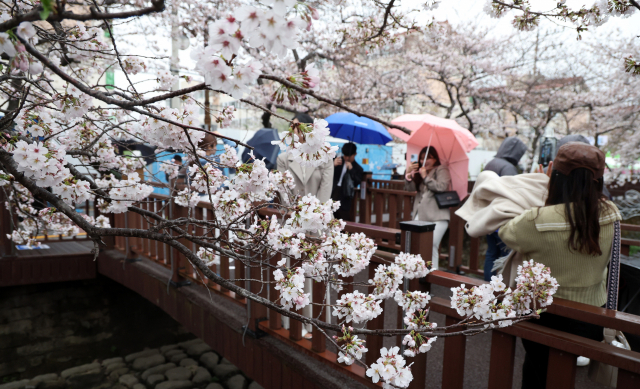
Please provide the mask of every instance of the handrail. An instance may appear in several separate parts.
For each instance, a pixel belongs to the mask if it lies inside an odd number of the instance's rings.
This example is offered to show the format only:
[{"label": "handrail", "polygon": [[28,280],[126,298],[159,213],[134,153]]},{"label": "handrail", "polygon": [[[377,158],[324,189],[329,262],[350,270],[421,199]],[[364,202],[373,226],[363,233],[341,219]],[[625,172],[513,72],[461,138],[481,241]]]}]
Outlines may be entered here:
[{"label": "handrail", "polygon": [[[575,355],[583,355],[620,368],[620,388],[626,388],[625,380],[640,373],[640,354],[624,350],[543,327],[531,322],[494,330],[496,334],[503,334],[500,342],[495,334],[492,349],[500,351],[503,347],[515,347],[514,337],[518,336],[548,345],[554,350],[559,350],[575,360]],[[184,258],[163,243],[136,238],[117,238],[115,244],[118,249],[149,258],[161,266],[174,269],[174,282],[179,283],[187,280],[205,287],[246,308],[246,302],[225,289],[202,279]],[[288,330],[282,329],[280,315],[255,304],[250,304],[251,317],[268,317],[269,321],[261,324],[251,323],[256,328],[260,328],[277,337],[291,347],[295,347],[317,355],[318,359],[352,376],[360,377],[359,381],[366,384],[367,380],[361,368],[348,367],[336,363],[336,355],[328,351],[321,334],[315,330],[313,340],[309,341],[301,338],[301,324],[292,319]],[[623,331],[627,333],[640,335],[640,317],[556,298],[547,312]],[[445,338],[444,372],[448,378],[443,381],[443,389],[459,388],[460,379],[463,375],[464,365],[464,338]],[[428,291],[431,284],[447,287],[459,286],[462,282],[468,285],[479,285],[485,281],[440,271],[433,271],[426,278],[424,283],[412,279],[410,289]],[[362,232],[373,238],[391,241],[395,247],[404,249],[405,238],[399,229],[387,227],[348,222],[345,229],[349,233]],[[187,215],[188,209],[174,205],[167,196],[154,194],[138,205],[143,209],[174,218]],[[148,229],[148,222],[137,214],[129,212],[113,216],[113,227],[131,226]],[[459,318],[447,299],[432,297],[431,310],[446,315],[448,324]],[[421,238],[411,239],[411,252],[422,252],[424,257],[430,255],[430,234]],[[393,261],[396,254],[378,250],[368,269],[370,278],[375,273],[375,267],[387,261]],[[202,201],[190,211],[195,218],[206,219],[213,217],[211,203]],[[382,337],[367,336],[367,346],[372,352],[366,355],[368,364],[376,360],[375,350],[382,347]],[[424,382],[422,362],[426,368],[426,355],[421,354],[419,359],[412,359],[415,363],[414,375],[417,379],[411,387],[415,387]],[[220,265],[213,265],[211,269],[228,278],[233,265],[229,258],[220,257]],[[495,379],[494,365],[508,353],[492,351],[490,379]],[[262,291],[263,295],[274,301],[278,295],[271,285]],[[325,296],[320,283],[314,284],[315,303]],[[385,321],[384,313],[371,323],[372,327],[383,328]],[[282,214],[275,209],[265,208],[260,212],[264,215]],[[236,262],[235,270],[237,275],[246,269]],[[557,374],[570,375],[569,363],[562,365],[569,370]],[[396,316],[393,322],[400,326],[400,318]],[[204,233],[191,227],[189,232]],[[273,265],[279,260],[277,256],[271,259]],[[258,291],[258,285],[251,285],[252,290]],[[252,268],[250,276],[258,279]],[[353,290],[353,286],[348,284],[347,291]],[[314,317],[321,312],[314,310]],[[195,249],[196,245],[185,242]]]}]

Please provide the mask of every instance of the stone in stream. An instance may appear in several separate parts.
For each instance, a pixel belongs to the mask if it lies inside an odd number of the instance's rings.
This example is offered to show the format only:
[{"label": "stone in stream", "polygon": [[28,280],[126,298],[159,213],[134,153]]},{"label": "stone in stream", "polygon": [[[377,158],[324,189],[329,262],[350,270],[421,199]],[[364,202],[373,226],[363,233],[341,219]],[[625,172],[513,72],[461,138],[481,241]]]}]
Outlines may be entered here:
[{"label": "stone in stream", "polygon": [[67,383],[64,379],[60,378],[53,380],[40,381],[37,386],[38,389],[64,389],[68,388]]},{"label": "stone in stream", "polygon": [[139,352],[127,355],[125,358],[126,363],[127,362],[131,362],[136,359],[138,358],[151,356],[152,355],[159,354],[159,350],[157,349],[149,349],[151,350],[146,350]]},{"label": "stone in stream", "polygon": [[191,380],[195,383],[201,383],[210,381],[212,377],[208,370],[206,368],[202,367],[198,367],[195,372],[195,374]]},{"label": "stone in stream", "polygon": [[114,362],[116,363],[112,363],[106,366],[105,370],[105,374],[107,374],[107,375],[116,370],[127,366],[126,365],[124,362]]},{"label": "stone in stream", "polygon": [[246,378],[239,374],[228,379],[226,383],[229,389],[244,389]]},{"label": "stone in stream", "polygon": [[126,374],[120,377],[119,378],[119,383],[129,388],[133,388],[134,385],[138,383],[138,379],[132,374]]},{"label": "stone in stream", "polygon": [[179,354],[173,355],[170,359],[171,362],[178,363],[183,359],[187,358],[187,356],[185,353],[181,353]]},{"label": "stone in stream", "polygon": [[0,389],[21,389],[25,387],[30,381],[31,380],[25,379],[24,380],[11,382],[12,383],[0,384]]},{"label": "stone in stream", "polygon": [[190,356],[198,357],[206,352],[210,352],[212,350],[210,346],[205,343],[198,343],[200,344],[195,344],[188,347],[186,353]]},{"label": "stone in stream", "polygon": [[134,385],[132,389],[146,389],[146,387],[142,384],[138,383]]},{"label": "stone in stream", "polygon": [[157,366],[156,366],[144,371],[141,376],[142,380],[147,380],[148,377],[152,375],[160,374],[164,374],[166,371],[176,367],[176,364],[172,363],[168,363]]},{"label": "stone in stream", "polygon": [[169,351],[179,348],[179,346],[178,344],[174,344],[172,345],[168,345],[160,347],[160,349],[161,353],[165,354]]},{"label": "stone in stream", "polygon": [[208,369],[213,370],[214,367],[218,365],[219,359],[218,355],[212,352],[207,352],[200,357],[200,363],[204,365],[208,368]]},{"label": "stone in stream", "polygon": [[66,380],[70,389],[82,389],[91,387],[96,384],[104,382],[104,376],[99,367],[98,369],[90,370],[80,374],[74,374],[68,377]]},{"label": "stone in stream", "polygon": [[186,358],[180,361],[180,366],[184,367],[193,366],[197,366],[198,364],[196,361],[190,358]]},{"label": "stone in stream", "polygon": [[51,374],[47,374],[39,375],[33,378],[31,381],[39,382],[44,381],[50,381],[57,380],[58,378],[58,374],[54,373],[49,373]]},{"label": "stone in stream", "polygon": [[239,372],[239,369],[235,366],[231,364],[220,364],[215,366],[214,365],[213,371],[214,375],[221,379],[223,379],[229,376]]},{"label": "stone in stream", "polygon": [[190,381],[182,380],[184,381],[169,381],[163,382],[155,386],[155,389],[185,389],[192,388],[194,384]]},{"label": "stone in stream", "polygon": [[67,369],[61,372],[60,376],[63,378],[67,378],[73,375],[81,374],[86,372],[91,371],[99,370],[101,366],[100,365],[99,363],[93,363],[91,364],[87,364]]},{"label": "stone in stream", "polygon": [[153,375],[149,375],[146,379],[147,383],[152,387],[161,382],[165,381],[166,378],[165,378],[164,374],[151,374]]},{"label": "stone in stream", "polygon": [[160,354],[152,355],[135,359],[133,363],[133,369],[138,370],[146,370],[152,367],[160,365],[165,362],[165,357]]},{"label": "stone in stream", "polygon": [[105,367],[110,365],[114,363],[122,362],[125,360],[121,357],[117,357],[113,358],[107,359],[102,362],[102,366]]},{"label": "stone in stream", "polygon": [[169,381],[179,381],[188,380],[192,377],[192,372],[188,369],[184,367],[176,367],[165,372],[165,376],[167,377]]},{"label": "stone in stream", "polygon": [[208,389],[224,389],[224,387],[218,383],[211,383],[205,388]]},{"label": "stone in stream", "polygon": [[181,349],[176,348],[178,349],[173,349],[166,352],[164,354],[166,358],[170,358],[175,355],[182,354],[185,352]]},{"label": "stone in stream", "polygon": [[123,367],[114,371],[109,374],[109,379],[112,381],[117,381],[119,378],[121,376],[128,373],[129,372],[129,368],[125,367]]}]

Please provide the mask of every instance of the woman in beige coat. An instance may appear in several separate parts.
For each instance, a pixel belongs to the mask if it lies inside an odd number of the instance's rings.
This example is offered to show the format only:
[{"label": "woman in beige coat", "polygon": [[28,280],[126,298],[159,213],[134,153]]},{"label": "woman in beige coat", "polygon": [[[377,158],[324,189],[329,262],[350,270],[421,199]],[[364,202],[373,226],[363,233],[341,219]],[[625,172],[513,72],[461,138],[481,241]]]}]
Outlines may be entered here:
[{"label": "woman in beige coat", "polygon": [[448,191],[451,186],[451,177],[448,168],[442,165],[435,147],[425,147],[421,151],[417,162],[409,166],[405,175],[406,180],[405,185],[405,190],[410,191],[417,191],[418,193],[414,201],[412,214],[413,220],[427,221],[436,223],[433,238],[432,269],[438,269],[439,255],[439,245],[448,227],[450,216],[450,211],[448,208],[440,209],[437,204],[435,197],[436,193]]},{"label": "woman in beige coat", "polygon": [[[279,155],[277,159],[277,170],[283,172],[288,170],[292,173],[295,184],[295,191],[297,195],[304,196],[310,194],[316,196],[322,204],[331,198],[334,170],[333,160],[328,161],[322,165],[317,167],[310,167],[302,166],[291,158],[288,151]],[[293,120],[294,123],[299,123],[312,124],[313,120],[308,114],[298,113]]]},{"label": "woman in beige coat", "polygon": [[[334,167],[333,160],[329,160],[321,166],[315,167],[302,166],[291,158],[288,151],[279,155],[277,159],[277,170],[283,172],[287,170],[291,172],[294,179],[295,187],[294,191],[296,195],[304,196],[310,194],[316,196],[320,202],[324,203],[330,199],[333,185]],[[294,116],[293,122],[298,123],[313,124],[313,119],[307,114],[299,113]],[[311,324],[306,324],[303,328],[303,335],[310,340],[311,337]],[[304,291],[307,293],[312,293],[312,282],[311,278],[306,278]],[[303,308],[302,314],[307,317],[312,317],[312,305],[310,304]],[[284,318],[285,326],[288,326],[288,318]]]}]

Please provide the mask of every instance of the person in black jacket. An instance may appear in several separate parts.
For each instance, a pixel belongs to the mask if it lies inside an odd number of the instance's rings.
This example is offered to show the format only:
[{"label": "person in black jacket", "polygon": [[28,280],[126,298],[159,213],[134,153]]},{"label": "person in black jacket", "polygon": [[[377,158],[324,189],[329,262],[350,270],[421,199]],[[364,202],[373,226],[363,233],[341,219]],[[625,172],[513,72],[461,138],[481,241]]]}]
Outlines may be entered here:
[{"label": "person in black jacket", "polygon": [[[331,198],[335,201],[341,201],[340,208],[334,213],[334,217],[346,221],[355,221],[350,218],[351,205],[354,194],[352,190],[350,194],[348,188],[355,188],[361,183],[363,175],[363,169],[355,160],[357,148],[355,144],[350,142],[343,145],[342,150],[343,157],[337,157],[334,161],[333,189]],[[352,185],[348,182],[351,181]]]},{"label": "person in black jacket", "polygon": [[[492,171],[501,176],[510,176],[518,174],[517,164],[527,150],[527,146],[518,138],[514,137],[508,137],[503,142],[494,158],[485,166],[484,170]],[[487,282],[491,280],[491,276],[496,274],[492,270],[495,260],[504,256],[508,255],[510,250],[502,241],[498,235],[497,230],[491,234],[487,235],[487,249],[485,257],[484,270],[484,278]]]}]

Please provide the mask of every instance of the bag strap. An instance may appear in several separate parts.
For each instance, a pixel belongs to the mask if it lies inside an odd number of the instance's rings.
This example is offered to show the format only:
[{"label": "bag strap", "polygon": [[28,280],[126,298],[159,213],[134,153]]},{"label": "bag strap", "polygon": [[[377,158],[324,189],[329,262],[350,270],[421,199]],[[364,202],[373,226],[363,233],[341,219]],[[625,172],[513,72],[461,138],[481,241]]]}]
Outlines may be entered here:
[{"label": "bag strap", "polygon": [[617,306],[619,285],[620,261],[621,238],[620,225],[620,221],[614,221],[614,235],[611,250],[607,283],[607,299],[606,308],[608,309],[617,310]]}]

